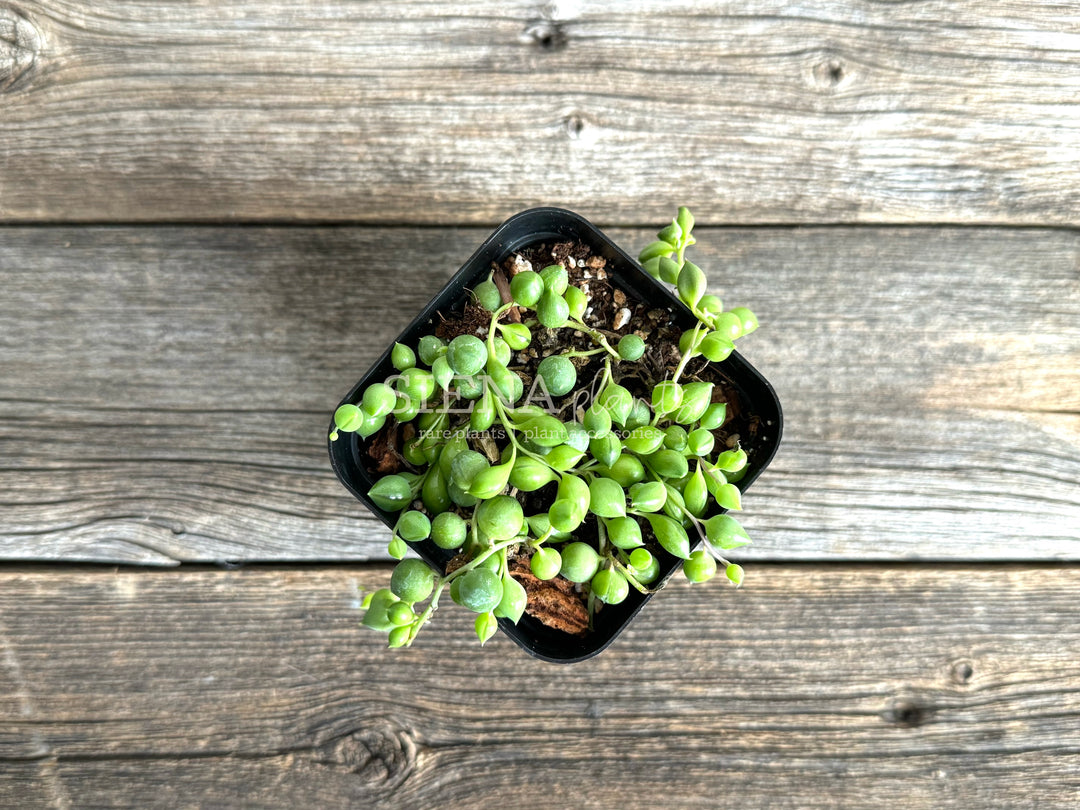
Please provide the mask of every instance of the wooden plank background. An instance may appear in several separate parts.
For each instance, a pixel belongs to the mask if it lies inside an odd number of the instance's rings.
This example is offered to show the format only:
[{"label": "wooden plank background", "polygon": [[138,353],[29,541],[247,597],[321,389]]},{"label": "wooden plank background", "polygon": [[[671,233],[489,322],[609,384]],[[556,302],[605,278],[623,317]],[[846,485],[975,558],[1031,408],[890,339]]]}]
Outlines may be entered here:
[{"label": "wooden plank background", "polygon": [[[0,0],[0,808],[167,807],[462,807],[1075,808],[1080,801],[1080,198],[1080,6],[1048,0],[516,2],[239,2]],[[500,635],[479,649],[463,610],[447,609],[411,650],[391,654],[357,625],[361,593],[387,584],[386,533],[333,479],[323,445],[330,410],[383,348],[502,218],[535,204],[561,204],[592,218],[632,252],[682,203],[699,218],[699,260],[728,303],[752,306],[764,323],[743,350],[776,386],[785,408],[786,437],[774,464],[748,494],[744,521],[755,536],[742,591],[673,583],[603,656],[565,670],[531,660]]]},{"label": "wooden plank background", "polygon": [[275,0],[188,4],[143,0],[96,3],[17,0],[0,7],[0,129],[0,217],[12,220],[182,220],[259,219],[492,224],[541,199],[611,223],[650,224],[667,216],[676,197],[708,221],[741,223],[926,222],[1077,225],[1080,219],[1080,12],[1075,5],[1031,0],[881,3],[865,0],[682,2],[492,2],[294,3]]},{"label": "wooden plank background", "polygon": [[[517,807],[834,808],[838,806],[928,808],[1008,807],[1073,808],[1080,785],[1080,738],[1074,718],[1080,710],[1080,613],[1076,569],[1022,566],[920,568],[761,565],[740,593],[679,583],[657,598],[609,652],[568,669],[526,658],[501,634],[482,649],[466,640],[472,622],[461,608],[439,613],[439,628],[399,655],[387,655],[373,635],[356,632],[358,592],[388,583],[387,567],[221,572],[105,572],[10,570],[0,578],[5,673],[20,708],[0,730],[0,784],[33,786],[43,806],[71,806],[463,808]],[[0,807],[32,807],[11,800],[29,793],[0,793]]]},{"label": "wooden plank background", "polygon": [[[338,484],[327,463],[324,439],[328,414],[374,359],[487,234],[479,229],[137,228],[8,228],[0,252],[8,289],[0,310],[8,372],[0,407],[0,487],[6,494],[0,542],[3,558],[133,562],[385,559],[386,529]],[[786,408],[786,439],[774,465],[746,498],[745,522],[759,540],[746,559],[1080,559],[1080,287],[1077,234],[1053,230],[825,229],[711,229],[700,232],[699,260],[730,305],[748,302],[767,326],[745,341],[745,354],[773,381]],[[650,232],[615,230],[611,235],[627,246],[646,244]]]}]

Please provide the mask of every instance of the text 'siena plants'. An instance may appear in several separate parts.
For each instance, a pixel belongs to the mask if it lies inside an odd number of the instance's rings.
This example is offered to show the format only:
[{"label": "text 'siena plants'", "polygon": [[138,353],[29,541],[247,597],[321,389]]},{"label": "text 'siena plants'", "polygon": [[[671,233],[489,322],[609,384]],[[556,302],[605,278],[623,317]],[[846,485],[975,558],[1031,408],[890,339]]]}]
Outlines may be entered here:
[{"label": "text 'siena plants'", "polygon": [[[706,274],[684,256],[694,242],[692,213],[681,207],[676,218],[640,253],[639,261],[652,276],[673,285],[698,322],[680,337],[672,370],[656,380],[656,363],[646,364],[647,341],[638,332],[617,336],[585,322],[593,304],[587,282],[574,286],[563,263],[515,272],[503,291],[490,277],[471,291],[485,318],[473,334],[460,334],[447,341],[431,333],[413,346],[394,344],[391,360],[397,373],[366,388],[358,404],[344,404],[335,411],[332,440],[345,431],[373,437],[390,420],[413,427],[400,452],[407,469],[381,477],[367,494],[376,505],[399,514],[387,551],[398,560],[389,587],[365,596],[363,625],[388,635],[389,647],[409,646],[447,598],[475,614],[475,632],[482,644],[496,632],[498,617],[517,623],[528,607],[528,594],[512,563],[525,567],[533,581],[566,580],[580,594],[589,615],[625,600],[631,588],[647,593],[660,568],[649,544],[681,559],[684,576],[696,584],[720,576],[735,587],[743,582],[743,569],[727,553],[751,541],[742,527],[727,511],[741,509],[740,491],[735,485],[748,460],[740,445],[718,444],[716,431],[727,421],[726,402],[713,402],[714,383],[686,379],[694,360],[722,361],[732,353],[735,341],[758,328],[756,316],[743,306],[725,310],[718,296],[706,292]],[[516,371],[514,357],[537,347],[542,330],[571,331],[575,349],[541,353],[531,375]],[[406,555],[406,542],[428,541],[457,553],[444,573]],[[551,492],[544,509],[530,509],[525,493]],[[558,335],[546,334],[542,346],[560,346]]]}]

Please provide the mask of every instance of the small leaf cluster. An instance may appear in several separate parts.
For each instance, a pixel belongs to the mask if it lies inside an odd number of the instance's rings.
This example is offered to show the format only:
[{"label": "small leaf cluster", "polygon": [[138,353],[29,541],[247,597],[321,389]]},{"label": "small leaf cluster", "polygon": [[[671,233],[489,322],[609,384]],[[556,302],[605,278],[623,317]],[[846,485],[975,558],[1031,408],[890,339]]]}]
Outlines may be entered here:
[{"label": "small leaf cluster", "polygon": [[[475,301],[490,314],[486,335],[459,335],[448,342],[430,334],[413,347],[395,344],[390,355],[397,374],[366,389],[359,403],[342,405],[335,414],[334,439],[340,431],[370,437],[391,419],[416,425],[415,437],[401,451],[412,470],[382,476],[367,493],[373,503],[398,516],[387,551],[399,561],[389,586],[366,597],[363,625],[387,634],[390,647],[408,646],[436,611],[443,595],[475,614],[475,634],[484,643],[495,631],[500,618],[517,624],[528,606],[525,588],[511,573],[511,560],[527,558],[530,571],[539,581],[561,577],[584,588],[591,612],[624,601],[632,588],[646,594],[659,577],[662,563],[647,546],[651,537],[665,553],[683,560],[683,574],[694,583],[715,577],[719,563],[728,582],[742,584],[743,571],[723,555],[751,540],[728,511],[741,509],[740,479],[749,461],[742,447],[717,447],[716,432],[728,419],[725,402],[713,402],[714,384],[681,378],[696,356],[719,362],[729,355],[736,339],[758,327],[752,312],[741,307],[725,312],[718,297],[706,293],[706,275],[683,255],[694,242],[691,212],[681,207],[677,216],[639,256],[649,274],[673,284],[698,321],[680,339],[680,360],[668,378],[653,381],[648,396],[636,396],[620,381],[644,376],[645,340],[633,332],[618,339],[584,322],[590,295],[570,283],[566,268],[558,264],[513,275],[506,303],[491,278],[473,288]],[[541,357],[534,380],[548,401],[584,391],[574,357],[601,356],[603,371],[584,404],[567,419],[564,408],[542,408],[526,395],[525,379],[511,366],[512,354],[530,348],[536,329],[569,329],[588,338],[591,348]],[[427,542],[454,553],[457,566],[442,574],[417,559],[403,559],[409,545]],[[523,495],[553,485],[554,492],[545,507],[526,515]],[[522,322],[501,321],[513,306]],[[479,441],[485,432],[499,441]]]}]

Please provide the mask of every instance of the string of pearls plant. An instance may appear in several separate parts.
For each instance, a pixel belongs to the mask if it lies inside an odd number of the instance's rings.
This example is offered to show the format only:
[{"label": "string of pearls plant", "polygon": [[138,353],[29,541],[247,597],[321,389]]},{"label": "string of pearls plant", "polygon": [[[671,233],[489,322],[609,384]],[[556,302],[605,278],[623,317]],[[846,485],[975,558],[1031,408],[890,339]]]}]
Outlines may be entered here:
[{"label": "string of pearls plant", "polygon": [[[360,403],[343,405],[335,412],[332,440],[345,431],[372,437],[389,419],[416,424],[415,438],[404,445],[402,455],[416,472],[400,472],[379,478],[367,495],[381,508],[399,514],[387,551],[399,562],[388,587],[365,596],[363,625],[388,635],[389,647],[409,646],[445,597],[475,613],[475,631],[482,644],[496,632],[498,617],[517,623],[527,608],[526,590],[511,574],[508,560],[524,553],[537,580],[563,579],[582,584],[590,610],[624,601],[632,588],[646,593],[659,575],[660,561],[646,547],[642,529],[647,526],[661,548],[680,559],[685,577],[695,583],[711,579],[719,572],[736,587],[743,582],[743,568],[727,559],[726,552],[751,542],[738,521],[720,510],[740,510],[740,491],[735,485],[748,460],[742,447],[716,447],[714,431],[726,422],[726,403],[713,401],[713,382],[681,381],[691,360],[723,361],[733,350],[735,340],[758,328],[752,311],[738,307],[725,311],[718,296],[706,293],[706,274],[684,255],[694,243],[692,213],[681,207],[677,216],[638,257],[647,272],[674,287],[698,322],[679,339],[679,362],[668,378],[655,382],[648,402],[616,382],[620,371],[642,359],[647,347],[640,336],[627,333],[613,347],[605,335],[585,322],[588,295],[570,283],[562,264],[518,273],[510,281],[511,302],[505,303],[490,277],[472,290],[476,300],[490,315],[486,336],[463,334],[447,342],[428,334],[415,347],[395,343],[391,358],[397,374],[364,390]],[[526,382],[510,368],[512,353],[529,349],[537,329],[573,330],[590,338],[591,348],[543,357],[535,371],[546,395],[559,398],[580,389],[572,356],[603,356],[602,376],[579,421],[564,419],[533,403],[522,403]],[[459,554],[460,565],[444,574],[418,559],[403,559],[408,545],[426,540]],[[520,496],[554,483],[556,492],[547,508],[526,515]],[[497,464],[475,448],[477,435],[497,435],[503,444]],[[503,322],[502,317],[515,305],[523,316],[521,323]],[[704,540],[704,549],[691,552],[692,537]]]}]

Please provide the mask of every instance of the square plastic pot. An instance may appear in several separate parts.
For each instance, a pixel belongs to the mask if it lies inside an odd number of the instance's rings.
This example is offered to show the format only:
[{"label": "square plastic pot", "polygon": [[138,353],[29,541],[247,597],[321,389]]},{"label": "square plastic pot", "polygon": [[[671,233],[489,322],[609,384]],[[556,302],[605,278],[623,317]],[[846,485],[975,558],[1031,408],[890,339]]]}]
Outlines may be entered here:
[{"label": "square plastic pot", "polygon": [[[648,275],[635,261],[592,224],[575,213],[562,209],[548,207],[525,210],[500,224],[396,340],[415,349],[420,337],[433,332],[436,312],[461,311],[468,297],[468,290],[486,278],[492,266],[517,251],[539,242],[581,241],[607,260],[606,270],[610,280],[631,298],[643,299],[655,307],[669,309],[681,329],[691,328],[696,321],[688,309],[660,282]],[[605,607],[595,617],[593,630],[581,638],[550,628],[526,614],[517,625],[500,618],[500,629],[533,656],[550,662],[569,663],[587,659],[607,648],[652,597],[631,589],[625,602]],[[742,445],[749,456],[747,471],[737,485],[744,492],[772,460],[781,438],[782,416],[778,398],[767,380],[737,352],[716,365],[735,388],[743,411],[760,417],[761,430]],[[365,467],[365,443],[354,433],[345,433],[329,444],[330,464],[345,487],[392,530],[398,515],[378,508],[366,495],[379,476],[370,476]],[[391,343],[372,367],[352,388],[340,404],[359,402],[365,387],[396,373],[390,360]],[[427,541],[408,544],[423,559],[441,572],[454,554]],[[656,588],[681,566],[681,560],[660,552],[661,575],[652,587]]]}]

